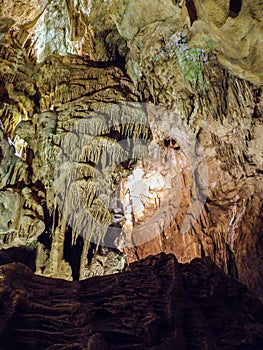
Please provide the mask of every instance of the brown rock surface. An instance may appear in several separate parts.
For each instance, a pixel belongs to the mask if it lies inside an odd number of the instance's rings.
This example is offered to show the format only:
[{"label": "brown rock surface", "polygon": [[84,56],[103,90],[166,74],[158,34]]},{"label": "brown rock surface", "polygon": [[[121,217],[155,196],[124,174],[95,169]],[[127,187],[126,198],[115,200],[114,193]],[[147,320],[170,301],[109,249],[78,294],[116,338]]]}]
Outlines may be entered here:
[{"label": "brown rock surface", "polygon": [[226,349],[259,349],[263,339],[262,306],[259,301],[250,296],[246,288],[226,275],[208,258],[194,260],[190,264],[180,265],[172,255],[161,254],[130,265],[129,270],[116,275],[97,277],[79,282],[72,282],[36,276],[24,265],[15,263],[2,266],[0,278],[1,311],[0,332],[2,349],[88,349],[92,350],[117,349],[165,350],[170,349]]}]

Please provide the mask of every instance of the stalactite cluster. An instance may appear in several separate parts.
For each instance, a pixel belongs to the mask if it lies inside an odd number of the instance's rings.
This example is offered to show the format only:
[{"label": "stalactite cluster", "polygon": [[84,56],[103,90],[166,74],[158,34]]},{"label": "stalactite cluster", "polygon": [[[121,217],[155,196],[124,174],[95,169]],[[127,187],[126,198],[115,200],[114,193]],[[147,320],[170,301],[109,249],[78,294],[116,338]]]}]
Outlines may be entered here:
[{"label": "stalactite cluster", "polygon": [[[128,263],[162,251],[175,254],[180,262],[187,262],[196,257],[209,256],[222,270],[240,280],[259,295],[262,287],[261,275],[262,255],[258,253],[262,247],[262,91],[262,5],[256,1],[245,2],[177,1],[129,1],[123,0],[101,1],[48,1],[10,2],[2,0],[0,11],[0,153],[1,167],[0,190],[0,248],[30,246],[36,253],[36,272],[45,276],[75,279],[115,270],[110,264],[123,265],[123,251]],[[154,174],[165,184],[160,191],[149,187],[133,198],[127,199],[125,185],[138,169],[142,165],[142,183]],[[90,266],[99,266],[104,266],[98,273]],[[104,251],[103,244],[112,247],[108,251]],[[116,245],[126,247],[119,253]]]}]

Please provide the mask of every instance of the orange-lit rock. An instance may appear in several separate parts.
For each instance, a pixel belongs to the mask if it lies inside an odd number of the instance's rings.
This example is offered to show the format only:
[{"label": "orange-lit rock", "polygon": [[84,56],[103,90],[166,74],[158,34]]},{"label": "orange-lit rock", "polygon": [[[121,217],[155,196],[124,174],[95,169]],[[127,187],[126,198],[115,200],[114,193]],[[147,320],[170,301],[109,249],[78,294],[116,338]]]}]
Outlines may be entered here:
[{"label": "orange-lit rock", "polygon": [[[210,1],[125,1],[52,0],[48,2],[39,1],[19,2],[2,1],[0,12],[0,68],[1,168],[0,187],[1,209],[0,236],[2,248],[31,244],[37,246],[36,270],[38,274],[69,279],[83,278],[88,275],[119,271],[118,262],[123,250],[127,255],[127,263],[159,252],[174,253],[180,262],[188,262],[197,257],[209,256],[222,270],[243,282],[260,296],[262,288],[262,173],[263,167],[262,136],[262,5],[257,1],[244,2]],[[102,245],[110,245],[109,259],[103,258]],[[121,204],[111,207],[111,200]],[[108,269],[107,264],[118,265]],[[92,266],[100,271],[92,272]],[[98,268],[101,259],[103,267]]]}]

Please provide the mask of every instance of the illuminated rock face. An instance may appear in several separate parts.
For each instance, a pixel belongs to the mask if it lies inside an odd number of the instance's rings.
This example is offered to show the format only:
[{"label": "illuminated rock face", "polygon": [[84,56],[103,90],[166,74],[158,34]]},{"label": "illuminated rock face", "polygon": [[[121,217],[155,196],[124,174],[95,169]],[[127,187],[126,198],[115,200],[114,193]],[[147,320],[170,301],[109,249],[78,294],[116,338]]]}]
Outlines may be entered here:
[{"label": "illuminated rock face", "polygon": [[[209,256],[221,269],[242,281],[259,295],[262,281],[260,273],[263,259],[260,253],[262,246],[262,182],[263,160],[261,136],[263,132],[262,125],[262,5],[257,2],[208,1],[135,1],[117,0],[107,1],[47,1],[18,2],[2,1],[0,13],[0,53],[1,180],[0,241],[3,248],[24,245],[37,245],[36,269],[38,274],[73,279],[122,270],[124,251],[127,263],[160,252],[174,253],[180,262],[187,262],[196,257]],[[108,252],[101,250],[101,244],[110,247]]]}]

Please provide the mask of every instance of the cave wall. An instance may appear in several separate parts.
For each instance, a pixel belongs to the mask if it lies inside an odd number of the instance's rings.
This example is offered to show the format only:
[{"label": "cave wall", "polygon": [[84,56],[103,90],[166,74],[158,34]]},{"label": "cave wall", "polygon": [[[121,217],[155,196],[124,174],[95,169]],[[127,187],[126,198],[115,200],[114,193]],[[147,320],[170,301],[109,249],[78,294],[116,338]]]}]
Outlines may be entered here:
[{"label": "cave wall", "polygon": [[[1,248],[23,245],[37,245],[37,273],[66,279],[81,278],[93,274],[87,260],[87,254],[103,256],[95,248],[104,244],[109,225],[118,224],[106,244],[111,247],[122,230],[126,231],[126,236],[119,253],[125,253],[127,263],[161,251],[174,253],[180,262],[187,262],[196,257],[209,256],[226,272],[239,279],[259,295],[262,288],[261,272],[262,260],[262,173],[263,169],[262,136],[262,4],[257,1],[243,1],[241,8],[228,1],[142,1],[37,1],[13,3],[2,0],[0,13],[1,19],[0,111],[1,121]],[[110,199],[124,200],[127,180],[135,170],[138,158],[144,175],[150,177],[152,171],[165,179],[163,188],[149,190],[149,204],[145,198],[140,218],[136,218],[136,208],[131,208],[129,222],[122,211],[118,222],[116,208],[110,207]],[[152,158],[155,145],[158,149],[157,159]],[[182,132],[181,136],[172,131],[173,127]],[[104,264],[117,264],[115,258]],[[190,224],[182,231],[186,218]],[[97,274],[106,273],[103,267]]]}]

